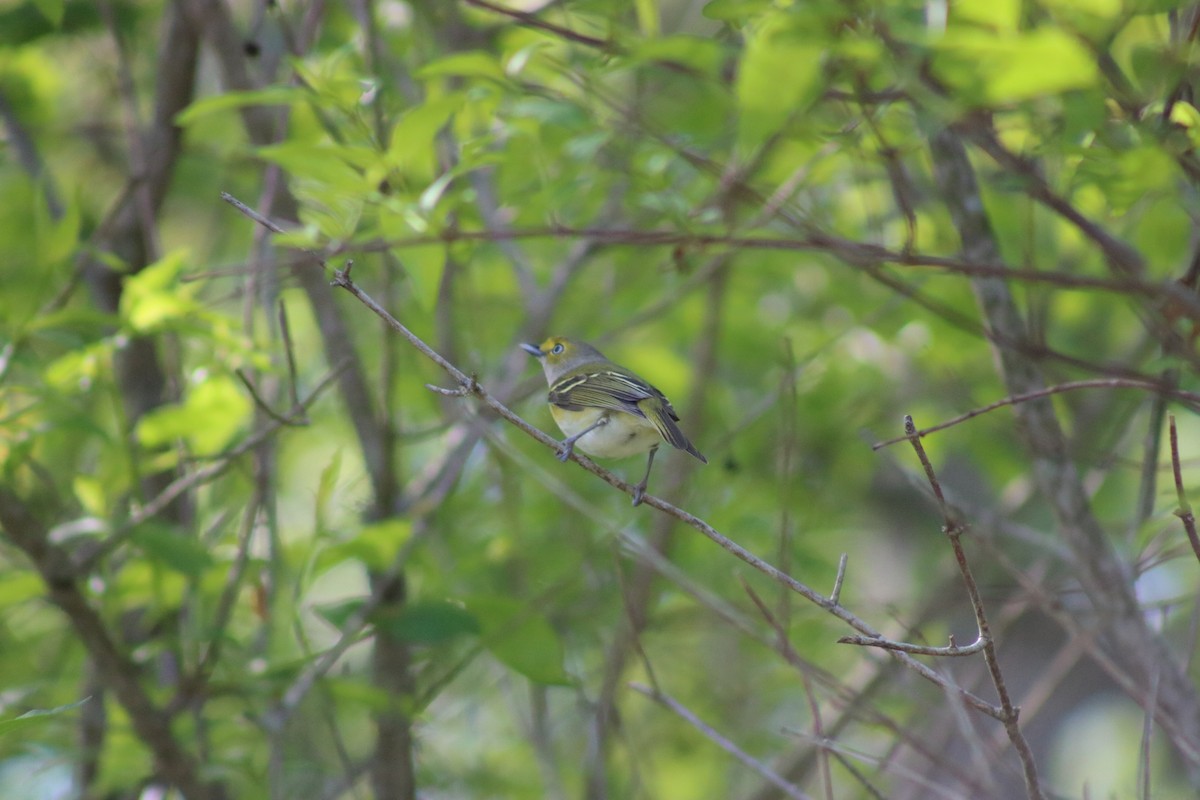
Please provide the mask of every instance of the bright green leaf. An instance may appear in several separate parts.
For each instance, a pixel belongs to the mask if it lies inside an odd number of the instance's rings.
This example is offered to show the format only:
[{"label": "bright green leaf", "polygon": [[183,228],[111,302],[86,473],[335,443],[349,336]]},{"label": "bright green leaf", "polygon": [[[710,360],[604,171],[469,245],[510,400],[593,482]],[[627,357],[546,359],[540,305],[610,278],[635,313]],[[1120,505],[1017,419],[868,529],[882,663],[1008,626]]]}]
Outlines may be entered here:
[{"label": "bright green leaf", "polygon": [[166,255],[158,261],[126,279],[120,302],[120,316],[133,332],[148,333],[170,328],[171,324],[198,314],[199,308],[193,299],[197,287],[182,284],[178,279],[190,262],[186,251],[176,250]]},{"label": "bright green leaf", "polygon": [[101,481],[91,475],[76,475],[73,481],[74,492],[81,505],[91,514],[97,516],[103,516],[107,514],[109,498]]},{"label": "bright green leaf", "polygon": [[805,110],[818,96],[822,87],[823,57],[827,48],[823,42],[809,40],[803,33],[795,29],[784,15],[778,15],[749,35],[738,70],[736,93],[739,112],[738,145],[744,150],[751,150],[776,133],[791,119]]},{"label": "bright green leaf", "polygon": [[1045,29],[1018,36],[997,36],[980,31],[956,29],[950,31],[937,42],[933,66],[938,78],[954,88],[959,96],[969,103],[978,105],[1014,102],[1073,89],[1085,88],[1095,83],[1098,74],[1095,59],[1081,43],[1066,32],[1058,29]]},{"label": "bright green leaf", "polygon": [[416,77],[421,80],[432,78],[450,76],[483,78],[497,80],[505,80],[505,74],[497,59],[491,54],[481,51],[470,51],[451,54],[426,64],[416,72]]},{"label": "bright green leaf", "polygon": [[1022,5],[1021,0],[957,0],[951,5],[950,24],[965,23],[986,27],[1001,33],[1010,33],[1018,30],[1020,22]]},{"label": "bright green leaf", "polygon": [[431,171],[435,166],[430,153],[434,137],[463,106],[464,98],[457,93],[427,102],[404,113],[393,127],[389,141],[388,162],[393,168],[403,171],[418,170],[418,177],[427,175],[432,179]]},{"label": "bright green leaf", "polygon": [[161,447],[178,440],[185,440],[196,454],[215,454],[225,447],[239,431],[251,409],[251,403],[245,396],[241,387],[228,376],[219,375],[210,377],[189,391],[183,403],[164,406],[150,411],[139,420],[136,431],[139,441],[148,448]]},{"label": "bright green leaf", "polygon": [[745,24],[756,15],[772,7],[772,0],[713,0],[704,6],[702,13],[706,18],[739,26]]},{"label": "bright green leaf", "polygon": [[348,162],[347,156],[356,155],[343,148],[331,145],[316,145],[305,142],[291,142],[261,147],[256,151],[259,156],[287,169],[293,176],[317,183],[326,190],[335,190],[342,193],[362,194],[374,189],[366,182],[362,173]]},{"label": "bright green leaf", "polygon": [[202,118],[220,112],[252,106],[281,106],[290,105],[306,98],[308,93],[302,87],[289,85],[276,85],[261,89],[238,92],[230,92],[212,95],[194,101],[174,118],[175,124],[186,128]]},{"label": "bright green leaf", "polygon": [[15,608],[28,601],[43,597],[46,593],[46,587],[40,576],[33,572],[10,572],[0,573],[0,607],[7,608]]}]

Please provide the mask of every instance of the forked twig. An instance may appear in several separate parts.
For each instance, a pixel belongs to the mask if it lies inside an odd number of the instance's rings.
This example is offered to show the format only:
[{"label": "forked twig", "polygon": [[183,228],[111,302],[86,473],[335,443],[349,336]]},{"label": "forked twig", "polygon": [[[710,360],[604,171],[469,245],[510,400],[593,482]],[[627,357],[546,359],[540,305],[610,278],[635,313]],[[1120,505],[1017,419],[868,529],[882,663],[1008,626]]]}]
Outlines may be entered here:
[{"label": "forked twig", "polygon": [[884,640],[862,640],[862,637],[844,638],[838,641],[914,653],[927,653],[931,655],[960,655],[982,651],[991,679],[999,697],[1001,714],[999,718],[1022,764],[1028,794],[1031,800],[1039,800],[1043,797],[1032,752],[1018,724],[1019,710],[1012,702],[997,658],[995,645],[978,586],[967,561],[961,538],[967,527],[952,514],[947,504],[939,481],[921,441],[921,436],[910,415],[904,417],[905,436],[914,448],[936,500],[943,519],[943,531],[949,539],[975,615],[978,628],[978,641],[969,648],[956,648],[952,639],[950,648],[936,648],[931,652],[922,646]]},{"label": "forked twig", "polygon": [[1200,559],[1200,535],[1198,535],[1195,517],[1192,508],[1187,500],[1183,482],[1176,423],[1173,413],[1169,418],[1169,432],[1173,474],[1178,504],[1175,513],[1181,520],[1195,555]]}]

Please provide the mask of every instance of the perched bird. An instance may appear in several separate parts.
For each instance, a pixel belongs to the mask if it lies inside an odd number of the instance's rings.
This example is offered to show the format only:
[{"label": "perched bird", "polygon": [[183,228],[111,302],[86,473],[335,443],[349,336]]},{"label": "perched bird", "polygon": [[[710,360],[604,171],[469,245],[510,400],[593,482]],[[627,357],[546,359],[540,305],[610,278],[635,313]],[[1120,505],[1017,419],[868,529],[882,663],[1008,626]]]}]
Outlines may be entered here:
[{"label": "perched bird", "polygon": [[566,462],[576,445],[586,454],[604,458],[622,458],[648,451],[647,471],[635,488],[633,506],[641,504],[658,445],[664,440],[676,448],[686,451],[703,463],[708,461],[692,444],[676,424],[679,419],[668,399],[656,388],[633,372],[610,361],[594,347],[580,341],[562,337],[551,337],[540,345],[522,344],[523,349],[540,360],[549,386],[548,400],[552,416],[566,437],[561,443],[558,458]]}]

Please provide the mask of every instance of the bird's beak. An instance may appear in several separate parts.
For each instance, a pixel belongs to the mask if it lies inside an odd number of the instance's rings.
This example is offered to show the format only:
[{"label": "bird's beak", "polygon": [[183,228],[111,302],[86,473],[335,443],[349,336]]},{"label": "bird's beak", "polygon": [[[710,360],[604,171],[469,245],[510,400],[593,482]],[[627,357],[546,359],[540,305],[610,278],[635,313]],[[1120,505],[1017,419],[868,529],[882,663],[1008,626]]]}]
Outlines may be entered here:
[{"label": "bird's beak", "polygon": [[541,358],[545,356],[545,353],[536,345],[528,343],[521,343],[520,347],[531,355],[537,358]]}]

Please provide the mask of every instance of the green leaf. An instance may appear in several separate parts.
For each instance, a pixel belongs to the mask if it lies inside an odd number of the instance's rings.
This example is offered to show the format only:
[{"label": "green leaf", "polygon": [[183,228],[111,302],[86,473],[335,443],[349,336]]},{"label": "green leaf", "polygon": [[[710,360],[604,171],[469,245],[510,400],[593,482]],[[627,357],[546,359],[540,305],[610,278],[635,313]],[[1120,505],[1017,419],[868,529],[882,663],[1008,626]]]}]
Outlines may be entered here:
[{"label": "green leaf", "polygon": [[704,17],[714,20],[740,26],[772,6],[772,0],[714,0],[705,5],[702,11]]},{"label": "green leaf", "polygon": [[198,99],[176,115],[174,122],[181,127],[188,127],[200,119],[221,112],[252,106],[287,106],[306,99],[307,93],[302,87],[288,85],[277,85],[261,89],[237,92],[228,92]]},{"label": "green leaf", "polygon": [[432,180],[436,164],[432,157],[433,139],[438,132],[465,103],[461,94],[453,94],[445,97],[427,102],[410,110],[400,117],[391,132],[387,157],[388,165],[402,172],[415,172],[414,176]]},{"label": "green leaf", "polygon": [[146,525],[135,530],[131,536],[131,541],[152,561],[193,579],[199,578],[215,561],[203,543],[196,539],[169,528]]},{"label": "green leaf", "polygon": [[136,435],[143,445],[150,448],[163,446],[179,440],[185,441],[196,454],[215,454],[228,445],[241,428],[251,409],[251,402],[244,396],[242,388],[227,375],[211,376],[189,391],[183,403],[164,406],[150,411],[137,422]]},{"label": "green leaf", "polygon": [[314,606],[314,612],[331,625],[339,630],[349,622],[352,617],[360,611],[364,605],[365,601],[362,597],[322,604]]},{"label": "green leaf", "polygon": [[434,60],[417,70],[416,77],[421,80],[432,78],[450,76],[483,78],[501,81],[505,80],[505,73],[494,55],[481,51],[467,51],[453,54]]},{"label": "green leaf", "polygon": [[1041,0],[1040,5],[1044,8],[1075,22],[1084,21],[1114,21],[1123,16],[1124,6],[1123,0]]},{"label": "green leaf", "polygon": [[639,34],[646,39],[653,39],[659,36],[661,28],[658,4],[655,0],[634,0],[634,4]]},{"label": "green leaf", "polygon": [[388,568],[395,559],[399,549],[411,535],[411,520],[397,518],[390,518],[385,520],[365,526],[353,537],[323,549],[316,557],[314,569],[320,572],[349,560],[353,560],[372,570],[383,570]]},{"label": "green leaf", "polygon": [[[367,618],[369,622],[396,639],[415,644],[436,644],[464,635],[479,634],[480,626],[475,617],[460,606],[448,601],[420,601],[404,605],[394,612],[377,609]],[[363,608],[366,602],[364,598],[353,598],[345,600],[317,605],[314,609],[318,615],[340,631]]]},{"label": "green leaf", "polygon": [[64,0],[34,0],[34,4],[40,14],[56,28],[61,26],[63,20],[65,4]]},{"label": "green leaf", "polygon": [[405,266],[405,274],[411,283],[413,295],[424,309],[431,310],[436,307],[442,273],[445,268],[447,252],[445,244],[437,243],[428,245],[408,246],[399,251],[401,263]]},{"label": "green leaf", "polygon": [[256,152],[259,156],[288,170],[293,176],[317,183],[326,188],[345,193],[365,194],[373,189],[360,170],[351,165],[349,158],[357,158],[360,154],[335,145],[316,145],[304,142],[289,142],[257,148]]},{"label": "green leaf", "polygon": [[1098,75],[1095,60],[1082,43],[1061,29],[1044,29],[1017,36],[1000,36],[975,30],[953,29],[935,43],[934,71],[938,78],[955,89],[959,97],[973,105],[992,105],[1019,101],[1069,90],[1087,88],[1096,82]]},{"label": "green leaf", "polygon": [[11,608],[31,600],[45,596],[46,588],[41,578],[33,572],[7,572],[0,574],[0,608]]},{"label": "green leaf", "polygon": [[145,334],[172,328],[172,323],[194,317],[203,310],[192,300],[198,287],[182,284],[178,279],[190,262],[185,250],[175,250],[127,279],[121,297],[119,313],[122,320],[132,331]]},{"label": "green leaf", "polygon": [[563,668],[563,648],[558,635],[541,614],[528,603],[501,596],[487,595],[473,597],[467,603],[467,610],[471,612],[481,625],[484,645],[502,663],[536,683],[551,685],[570,685],[573,681]]},{"label": "green leaf", "polygon": [[71,393],[86,390],[107,373],[115,346],[111,338],[102,340],[67,353],[52,362],[45,368],[44,377],[49,386],[63,392]]},{"label": "green leaf", "polygon": [[706,75],[715,76],[726,60],[726,49],[719,43],[711,39],[685,35],[675,35],[667,37],[636,43],[633,47],[631,54],[634,59],[643,62],[670,62],[690,67]]},{"label": "green leaf", "polygon": [[950,19],[951,24],[966,23],[987,27],[996,32],[1014,32],[1018,30],[1021,17],[1021,0],[958,0],[951,6]]},{"label": "green leaf", "polygon": [[11,734],[35,724],[39,724],[44,721],[46,717],[56,716],[76,709],[93,699],[90,695],[77,702],[48,709],[36,709],[28,711],[15,718],[0,721],[0,735],[6,735]]},{"label": "green leaf", "polygon": [[806,110],[819,95],[822,87],[823,58],[827,48],[825,43],[811,40],[804,32],[793,27],[791,19],[780,13],[768,19],[765,24],[750,33],[738,70],[736,94],[739,111],[738,145],[745,151],[752,150],[779,131],[790,119]]},{"label": "green leaf", "polygon": [[342,453],[340,448],[335,450],[330,460],[322,470],[319,477],[315,504],[316,526],[319,531],[326,531],[329,506],[339,477]]},{"label": "green leaf", "polygon": [[460,606],[448,601],[421,601],[404,605],[397,614],[377,614],[374,621],[377,627],[398,640],[415,644],[436,644],[464,635],[480,634],[481,627],[476,617]]}]

